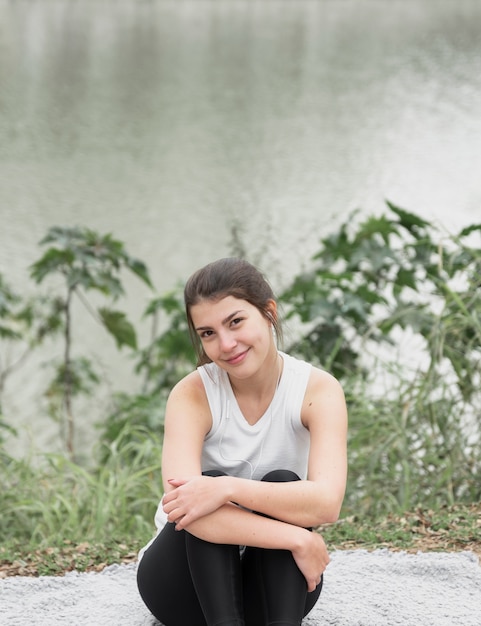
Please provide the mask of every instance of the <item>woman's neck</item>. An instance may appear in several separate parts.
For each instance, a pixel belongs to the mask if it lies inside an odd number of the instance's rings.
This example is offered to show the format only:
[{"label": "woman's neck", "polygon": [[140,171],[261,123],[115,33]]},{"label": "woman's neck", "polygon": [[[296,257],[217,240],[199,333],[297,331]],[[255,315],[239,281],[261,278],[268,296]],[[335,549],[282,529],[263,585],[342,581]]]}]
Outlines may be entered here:
[{"label": "woman's neck", "polygon": [[277,349],[278,348],[274,348],[267,357],[261,369],[256,375],[247,379],[240,379],[230,378],[231,387],[236,398],[246,398],[257,399],[261,401],[268,399],[269,403],[274,395],[281,379],[283,367],[283,360]]}]

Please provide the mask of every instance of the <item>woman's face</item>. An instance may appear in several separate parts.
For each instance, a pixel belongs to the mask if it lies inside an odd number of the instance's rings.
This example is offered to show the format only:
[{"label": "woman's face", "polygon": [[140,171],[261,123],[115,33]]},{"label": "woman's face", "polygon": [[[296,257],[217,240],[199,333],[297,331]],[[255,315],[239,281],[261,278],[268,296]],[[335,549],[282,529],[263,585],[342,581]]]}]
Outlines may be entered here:
[{"label": "woman's face", "polygon": [[[190,312],[192,321],[207,356],[220,367],[236,377],[241,378],[246,378],[254,374],[264,364],[265,360],[273,351],[277,351],[273,338],[271,322],[254,306],[246,301],[229,295],[219,300],[203,300],[191,307]],[[276,311],[276,302],[270,301],[271,312],[275,317]]]}]

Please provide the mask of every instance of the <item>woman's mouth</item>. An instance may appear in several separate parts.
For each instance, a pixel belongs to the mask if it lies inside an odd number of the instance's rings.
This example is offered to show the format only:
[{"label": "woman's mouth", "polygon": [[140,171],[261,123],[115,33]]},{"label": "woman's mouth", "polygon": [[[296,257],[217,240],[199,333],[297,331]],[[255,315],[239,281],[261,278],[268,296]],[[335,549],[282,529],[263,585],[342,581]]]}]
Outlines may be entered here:
[{"label": "woman's mouth", "polygon": [[233,357],[226,359],[226,362],[230,365],[236,365],[242,362],[247,354],[248,350],[246,350],[242,352],[233,356]]}]

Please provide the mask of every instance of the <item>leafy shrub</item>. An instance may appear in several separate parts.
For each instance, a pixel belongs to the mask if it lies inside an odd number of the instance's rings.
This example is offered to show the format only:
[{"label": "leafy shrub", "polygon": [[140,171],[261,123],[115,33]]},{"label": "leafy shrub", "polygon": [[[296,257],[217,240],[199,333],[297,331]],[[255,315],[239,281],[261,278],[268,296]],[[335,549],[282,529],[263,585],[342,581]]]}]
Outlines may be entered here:
[{"label": "leafy shrub", "polygon": [[[320,250],[313,259],[313,268],[295,279],[282,296],[290,318],[298,321],[299,337],[289,350],[332,371],[343,380],[349,403],[350,423],[350,477],[345,509],[365,513],[376,513],[412,509],[417,506],[435,506],[460,500],[471,501],[481,498],[481,453],[478,445],[472,445],[480,438],[481,292],[481,246],[468,245],[468,241],[481,233],[481,225],[472,225],[453,237],[441,233],[426,221],[413,214],[387,203],[395,218],[383,215],[359,221],[353,216],[335,233],[323,239]],[[417,346],[417,354],[402,352],[407,337]]]}]

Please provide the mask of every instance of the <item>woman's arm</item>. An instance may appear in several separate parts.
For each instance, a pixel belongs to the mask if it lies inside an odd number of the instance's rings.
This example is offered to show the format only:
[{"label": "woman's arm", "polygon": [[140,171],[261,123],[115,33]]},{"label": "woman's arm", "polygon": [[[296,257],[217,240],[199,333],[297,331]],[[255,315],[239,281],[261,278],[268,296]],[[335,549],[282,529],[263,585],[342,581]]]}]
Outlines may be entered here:
[{"label": "woman's arm", "polygon": [[313,369],[306,392],[302,409],[302,421],[310,433],[310,448],[308,470],[308,480],[283,483],[273,483],[228,477],[209,478],[201,476],[200,468],[189,474],[170,474],[169,493],[164,499],[164,509],[168,514],[170,522],[175,520],[179,529],[184,528],[229,502],[234,502],[253,511],[264,513],[279,520],[302,527],[316,526],[322,523],[335,521],[338,517],[344,495],[347,475],[347,455],[346,450],[347,428],[347,411],[343,392],[339,383],[330,375],[318,369]]},{"label": "woman's arm", "polygon": [[[329,557],[322,536],[303,529],[302,525],[263,517],[246,511],[231,502],[236,500],[230,496],[228,489],[222,488],[229,477],[202,477],[201,472],[201,452],[204,438],[212,426],[210,411],[202,382],[198,373],[193,373],[181,381],[171,392],[166,411],[162,467],[165,493],[164,498],[164,509],[168,514],[169,521],[175,522],[178,530],[184,529],[198,537],[210,542],[246,545],[257,547],[290,550],[299,567],[306,579],[309,591],[313,590],[319,582],[319,577],[329,562]],[[257,481],[245,481],[233,478],[234,484],[247,485],[262,484]],[[194,511],[193,520],[188,523],[189,501]],[[169,477],[187,475],[191,477],[187,482]],[[264,483],[268,489],[280,485],[273,483]],[[259,511],[263,507],[253,508]]]},{"label": "woman's arm", "polygon": [[[308,591],[313,591],[320,582],[320,577],[329,563],[329,555],[324,541],[320,534],[309,531],[301,527],[251,513],[231,504],[222,506],[213,512],[193,522],[185,530],[199,538],[213,543],[241,545],[271,549],[289,550],[306,580]],[[211,478],[215,481],[219,478]]]}]

